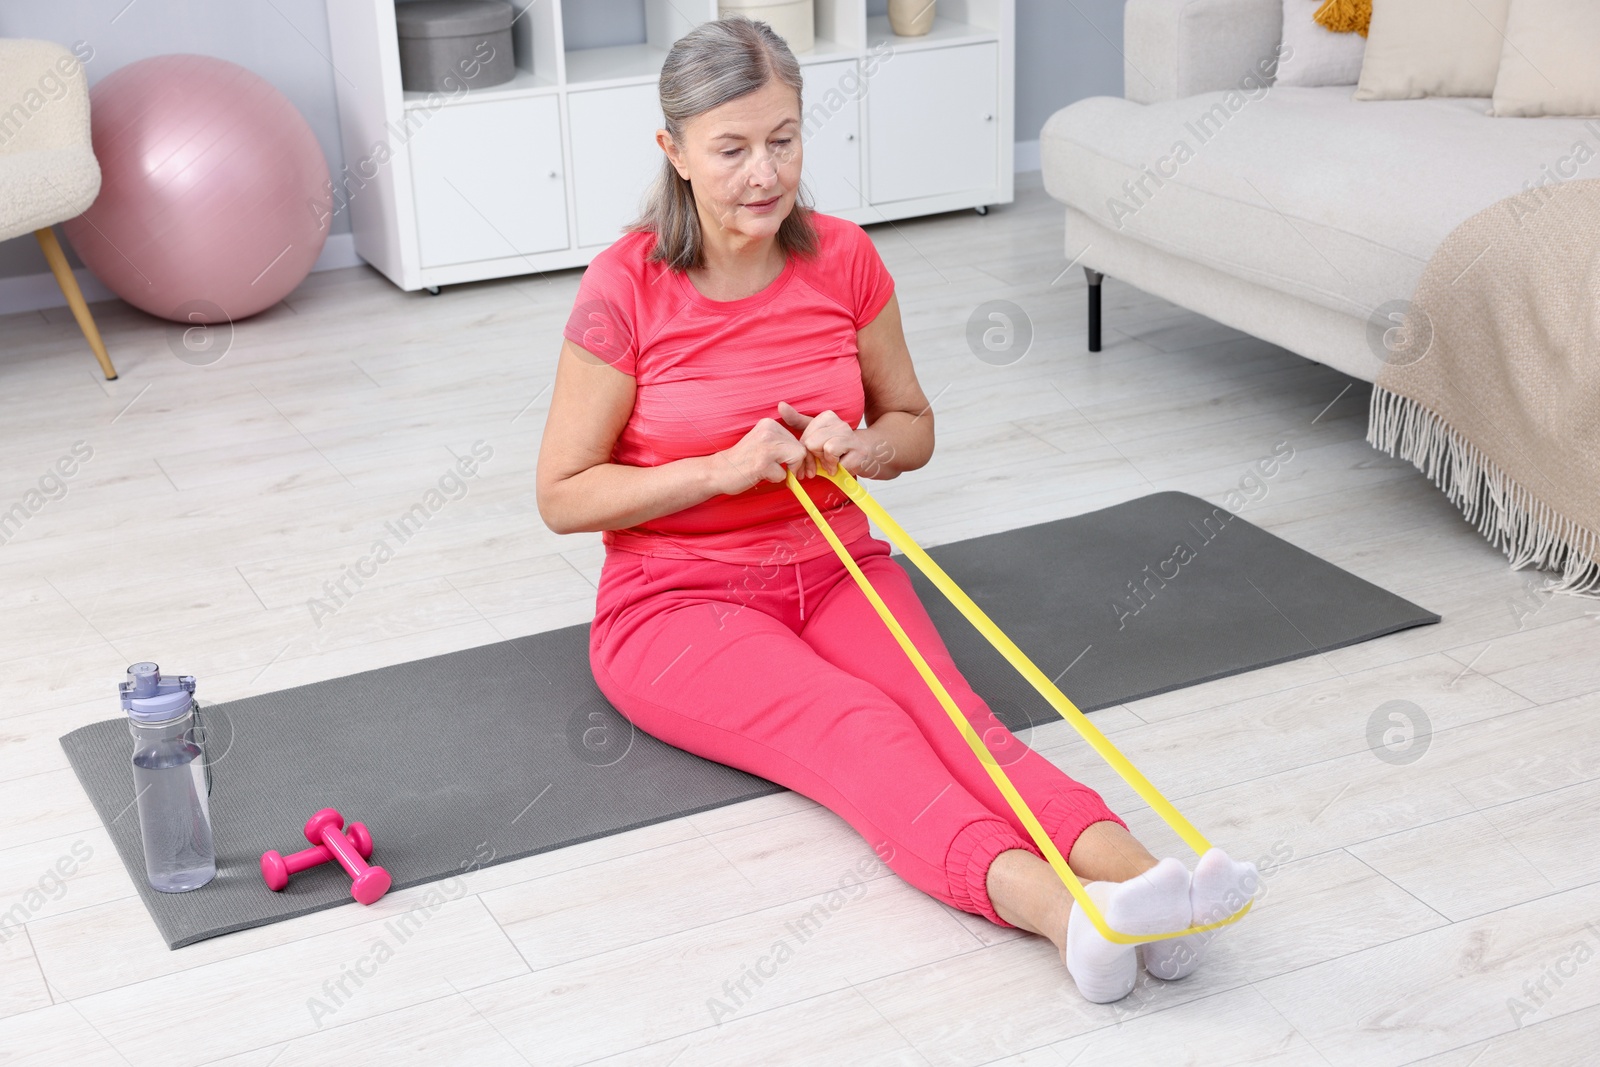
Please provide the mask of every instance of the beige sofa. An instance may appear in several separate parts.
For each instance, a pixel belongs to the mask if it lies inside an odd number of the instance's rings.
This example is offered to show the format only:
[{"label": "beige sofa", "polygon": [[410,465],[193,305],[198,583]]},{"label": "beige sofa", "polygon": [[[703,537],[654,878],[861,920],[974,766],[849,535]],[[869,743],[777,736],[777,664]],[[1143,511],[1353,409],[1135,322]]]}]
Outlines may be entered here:
[{"label": "beige sofa", "polygon": [[71,51],[54,42],[24,39],[0,39],[0,192],[0,242],[33,231],[59,285],[107,380],[118,377],[83,295],[52,226],[79,215],[95,201],[101,188],[101,172],[92,146],[89,90],[80,54],[92,57],[92,49],[82,42]]},{"label": "beige sofa", "polygon": [[1600,120],[1489,117],[1487,99],[1442,98],[1355,102],[1352,86],[1305,88],[1271,86],[1281,34],[1281,0],[1128,0],[1125,17],[1125,96],[1082,99],[1052,115],[1041,131],[1042,176],[1048,194],[1065,204],[1065,252],[1090,273],[1091,350],[1099,349],[1099,275],[1108,274],[1196,312],[1363,379],[1374,380],[1381,366],[1368,325],[1382,305],[1409,298],[1432,252],[1456,224],[1505,197],[1520,193],[1535,207],[1541,183],[1600,175],[1600,161],[1582,169],[1574,152],[1579,141],[1600,154]]}]

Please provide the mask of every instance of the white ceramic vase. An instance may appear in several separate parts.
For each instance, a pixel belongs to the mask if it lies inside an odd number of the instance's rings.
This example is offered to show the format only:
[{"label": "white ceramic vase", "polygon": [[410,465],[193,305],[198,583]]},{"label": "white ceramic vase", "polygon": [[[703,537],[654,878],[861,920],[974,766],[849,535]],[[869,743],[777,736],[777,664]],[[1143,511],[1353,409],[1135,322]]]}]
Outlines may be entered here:
[{"label": "white ceramic vase", "polygon": [[768,23],[777,34],[785,39],[793,53],[810,52],[814,47],[814,0],[719,0],[717,16],[722,17],[737,14]]},{"label": "white ceramic vase", "polygon": [[899,36],[919,36],[927,34],[932,27],[935,17],[936,0],[887,0],[887,15],[892,31]]}]

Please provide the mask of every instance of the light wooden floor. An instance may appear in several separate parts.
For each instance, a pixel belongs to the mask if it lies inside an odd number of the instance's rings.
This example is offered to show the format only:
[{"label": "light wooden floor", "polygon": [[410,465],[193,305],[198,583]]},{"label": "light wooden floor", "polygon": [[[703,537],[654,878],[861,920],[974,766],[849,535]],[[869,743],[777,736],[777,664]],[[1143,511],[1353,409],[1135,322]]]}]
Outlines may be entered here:
[{"label": "light wooden floor", "polygon": [[[236,327],[226,356],[202,368],[175,359],[167,327],[114,303],[95,308],[123,377],[105,384],[65,309],[0,318],[0,509],[11,506],[78,442],[93,455],[0,551],[0,754],[0,1061],[57,1064],[829,1064],[1589,1064],[1600,1005],[1600,604],[1543,592],[1538,577],[1513,571],[1418,473],[1364,444],[1366,386],[1108,279],[1105,352],[1084,352],[1082,272],[1063,272],[1060,211],[1025,174],[1014,206],[870,228],[897,280],[920,378],[937,409],[939,444],[928,467],[872,490],[924,546],[1084,512],[1163,488],[1220,499],[1282,440],[1296,453],[1243,513],[1250,521],[1444,615],[1444,623],[1097,713],[1094,720],[1219,844],[1264,866],[1266,895],[1186,982],[1142,984],[1119,1006],[1082,1001],[1047,941],[942,906],[889,874],[851,885],[867,845],[829,811],[790,792],[478,871],[398,947],[384,922],[424,905],[425,887],[167,951],[64,757],[57,736],[118,712],[114,683],[139,658],[199,676],[202,695],[218,702],[589,620],[602,553],[598,534],[554,536],[538,520],[532,479],[559,339],[578,271],[406,295],[364,268],[314,275],[282,305]],[[306,605],[479,439],[494,450],[475,481],[320,628]],[[1190,857],[1058,722],[1032,732],[1030,743],[1099,788],[1155,848]],[[1026,358],[1002,368],[975,359],[963,337],[968,314],[991,298],[1021,305],[1036,333]],[[841,885],[826,924],[716,1026],[708,1005]],[[1405,766],[1379,760],[1367,742],[1373,712],[1395,699],[1417,705],[1433,725],[1423,757]],[[369,973],[382,938],[393,953],[336,1002],[326,988],[358,964]]]}]

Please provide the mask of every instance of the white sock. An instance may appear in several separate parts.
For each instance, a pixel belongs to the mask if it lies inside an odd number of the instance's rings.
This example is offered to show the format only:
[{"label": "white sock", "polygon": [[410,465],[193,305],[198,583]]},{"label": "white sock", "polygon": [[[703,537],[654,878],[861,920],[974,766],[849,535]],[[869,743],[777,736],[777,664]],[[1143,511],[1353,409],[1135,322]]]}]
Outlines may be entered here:
[{"label": "white sock", "polygon": [[[1223,919],[1234,913],[1252,897],[1259,884],[1259,875],[1253,863],[1232,861],[1222,849],[1213,847],[1200,858],[1190,882],[1191,917],[1188,924],[1202,925]],[[1203,958],[1206,948],[1226,927],[1184,937],[1144,943],[1138,946],[1145,968],[1152,976],[1166,980],[1180,979],[1192,972]]]},{"label": "white sock", "polygon": [[[1189,874],[1180,861],[1169,857],[1150,870],[1126,882],[1089,882],[1084,887],[1111,928],[1129,934],[1157,933],[1181,928],[1190,922]],[[1081,994],[1092,1003],[1108,1003],[1122,998],[1132,990],[1138,975],[1138,945],[1113,943],[1102,936],[1075,900],[1067,932],[1066,965]]]}]

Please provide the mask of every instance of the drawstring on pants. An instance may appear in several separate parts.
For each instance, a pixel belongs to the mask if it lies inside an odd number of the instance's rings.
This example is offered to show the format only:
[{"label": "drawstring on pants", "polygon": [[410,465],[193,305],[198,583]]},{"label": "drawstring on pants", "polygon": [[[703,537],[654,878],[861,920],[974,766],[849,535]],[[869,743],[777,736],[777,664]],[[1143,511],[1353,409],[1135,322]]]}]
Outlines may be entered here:
[{"label": "drawstring on pants", "polygon": [[797,562],[795,565],[795,571],[799,593],[799,618],[804,621],[804,598],[803,583],[801,577],[801,571],[800,566]]}]

